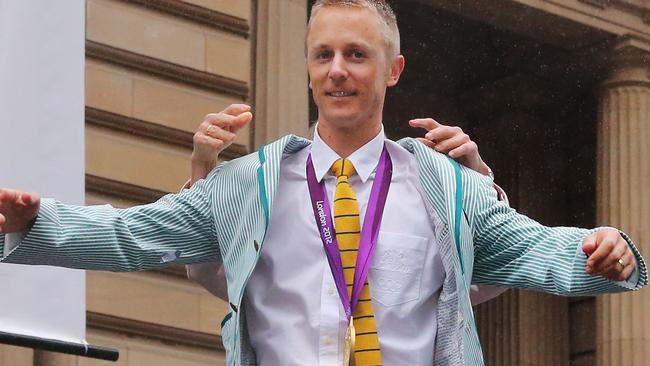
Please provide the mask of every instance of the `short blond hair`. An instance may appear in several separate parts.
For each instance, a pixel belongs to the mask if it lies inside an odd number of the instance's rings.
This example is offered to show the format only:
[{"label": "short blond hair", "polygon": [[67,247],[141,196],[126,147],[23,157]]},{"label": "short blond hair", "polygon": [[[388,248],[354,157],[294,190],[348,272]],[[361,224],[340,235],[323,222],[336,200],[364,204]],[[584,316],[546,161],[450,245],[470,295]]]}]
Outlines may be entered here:
[{"label": "short blond hair", "polygon": [[377,12],[384,28],[382,32],[385,39],[389,58],[395,57],[400,54],[400,36],[395,13],[389,4],[384,0],[317,0],[312,7],[307,28],[307,36],[311,27],[312,20],[316,14],[321,8],[329,6],[344,6],[368,8]]}]

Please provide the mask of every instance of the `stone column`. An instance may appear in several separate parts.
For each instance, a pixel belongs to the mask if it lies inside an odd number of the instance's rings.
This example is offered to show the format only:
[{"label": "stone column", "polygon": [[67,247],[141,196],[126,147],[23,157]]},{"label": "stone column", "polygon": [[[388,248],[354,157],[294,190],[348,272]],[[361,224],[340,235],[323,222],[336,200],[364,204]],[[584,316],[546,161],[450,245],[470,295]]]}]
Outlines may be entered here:
[{"label": "stone column", "polygon": [[[611,59],[611,71],[608,79],[602,83],[600,99],[598,142],[597,220],[598,224],[618,227],[630,234],[643,254],[650,255],[650,42],[634,37],[624,37],[613,45]],[[596,357],[598,366],[647,365],[650,360],[650,314],[647,309],[650,305],[650,291],[637,292],[599,297],[596,304],[596,323],[597,333]]]},{"label": "stone column", "polygon": [[307,136],[309,131],[308,116],[308,81],[304,50],[305,35],[307,20],[307,0],[259,0],[257,9],[256,56],[254,144],[256,149],[261,143],[266,143],[289,133]]},{"label": "stone column", "polygon": [[481,342],[483,348],[486,365],[516,365],[539,366],[553,365],[562,366],[569,366],[568,337],[568,315],[566,299],[542,293],[519,290],[511,290],[493,300],[478,306],[475,310]]}]

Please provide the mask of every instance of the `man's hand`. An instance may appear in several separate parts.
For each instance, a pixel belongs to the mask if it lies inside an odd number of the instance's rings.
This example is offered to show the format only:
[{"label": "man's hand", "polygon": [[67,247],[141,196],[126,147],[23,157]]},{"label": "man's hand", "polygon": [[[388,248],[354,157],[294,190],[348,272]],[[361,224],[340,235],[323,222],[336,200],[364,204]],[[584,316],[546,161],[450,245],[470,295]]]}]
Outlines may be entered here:
[{"label": "man's hand", "polygon": [[212,168],[216,167],[218,154],[229,146],[234,140],[238,131],[252,120],[253,116],[250,111],[251,107],[244,104],[232,104],[222,111],[218,113],[210,114],[206,115],[204,121],[200,124],[198,129],[193,138],[194,149],[192,155],[192,183],[200,179],[205,178]]},{"label": "man's hand", "polygon": [[592,275],[600,275],[613,281],[623,281],[629,278],[637,264],[634,254],[629,247],[628,243],[620,234],[618,230],[609,228],[601,229],[585,238],[582,244],[582,249],[588,256],[586,272]]},{"label": "man's hand", "polygon": [[251,106],[243,104],[232,104],[222,111],[218,113],[214,113],[206,115],[204,121],[200,124],[198,129],[194,136],[194,150],[192,155],[192,159],[198,161],[214,161],[219,153],[228,147],[234,140],[238,131],[252,120]]},{"label": "man's hand", "polygon": [[466,134],[458,127],[442,125],[433,119],[429,118],[412,119],[408,123],[413,127],[422,128],[428,131],[423,138],[418,138],[421,142],[437,151],[448,155],[460,163],[471,169],[479,172],[485,175],[489,174],[490,169],[482,160],[479,153],[477,144]]},{"label": "man's hand", "polygon": [[40,206],[40,196],[36,193],[30,193],[7,189],[0,189],[0,233],[9,233],[25,231],[31,228],[36,217]]}]

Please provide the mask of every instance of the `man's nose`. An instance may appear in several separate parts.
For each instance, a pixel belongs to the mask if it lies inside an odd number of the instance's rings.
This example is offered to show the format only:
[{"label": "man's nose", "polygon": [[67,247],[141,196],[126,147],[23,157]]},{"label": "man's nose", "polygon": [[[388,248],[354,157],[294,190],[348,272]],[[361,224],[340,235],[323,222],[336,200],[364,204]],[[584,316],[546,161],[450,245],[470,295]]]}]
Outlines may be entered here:
[{"label": "man's nose", "polygon": [[329,75],[327,76],[334,81],[341,81],[347,79],[348,75],[347,66],[343,55],[338,54],[334,56],[330,65]]}]

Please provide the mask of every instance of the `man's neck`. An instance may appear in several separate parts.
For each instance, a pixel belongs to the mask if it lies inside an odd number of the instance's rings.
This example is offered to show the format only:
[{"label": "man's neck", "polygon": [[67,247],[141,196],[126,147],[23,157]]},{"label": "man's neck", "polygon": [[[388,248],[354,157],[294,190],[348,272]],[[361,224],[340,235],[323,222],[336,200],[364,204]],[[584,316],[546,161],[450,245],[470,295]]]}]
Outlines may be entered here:
[{"label": "man's neck", "polygon": [[371,128],[352,128],[348,129],[334,128],[325,124],[318,124],[318,134],[323,141],[342,158],[346,158],[377,136],[381,130],[381,124],[377,124]]}]

